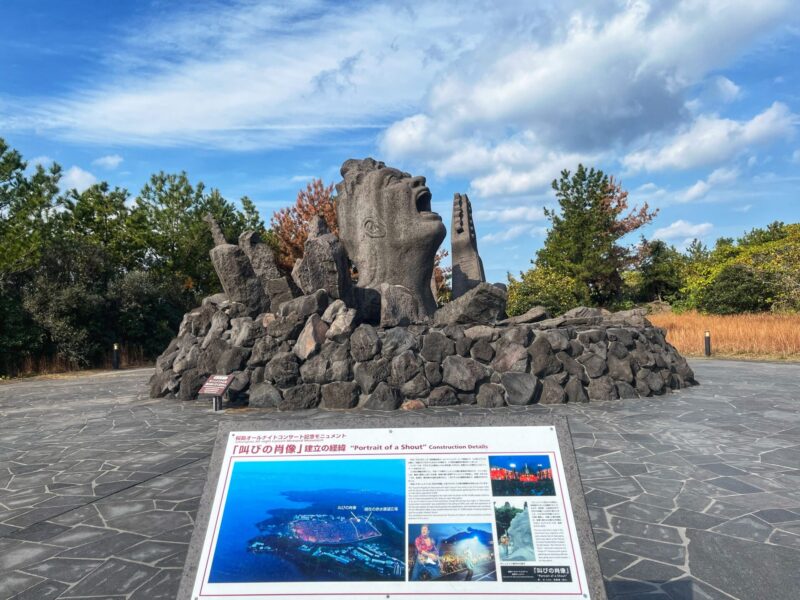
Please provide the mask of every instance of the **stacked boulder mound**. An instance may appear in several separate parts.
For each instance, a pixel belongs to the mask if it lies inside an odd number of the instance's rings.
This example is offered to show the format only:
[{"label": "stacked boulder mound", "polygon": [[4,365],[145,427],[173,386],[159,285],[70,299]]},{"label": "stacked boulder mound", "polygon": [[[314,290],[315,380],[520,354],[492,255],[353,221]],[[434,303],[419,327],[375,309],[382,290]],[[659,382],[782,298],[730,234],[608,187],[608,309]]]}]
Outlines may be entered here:
[{"label": "stacked boulder mound", "polygon": [[208,219],[216,245],[209,253],[225,293],[210,296],[184,317],[177,336],[158,359],[150,384],[151,396],[193,400],[210,374],[233,375],[229,396],[251,406],[282,410],[366,408],[388,410],[462,404],[493,407],[597,401],[657,395],[697,383],[688,364],[666,340],[664,331],[652,325],[640,310],[612,313],[599,309],[579,308],[553,319],[539,306],[520,316],[505,318],[506,294],[504,286],[485,282],[468,197],[456,194],[453,220],[454,300],[437,309],[431,289],[434,255],[446,232],[439,216],[430,211],[430,193],[422,177],[414,177],[371,159],[345,161],[341,171],[344,179],[337,187],[337,215],[340,237],[330,232],[322,219],[315,217],[310,224],[303,254],[289,275],[278,270],[271,248],[252,232],[243,233],[236,244],[229,244],[212,218]]},{"label": "stacked boulder mound", "polygon": [[210,374],[235,374],[230,393],[253,406],[295,410],[319,407],[337,409],[366,408],[387,410],[473,403],[483,407],[594,401],[658,395],[696,383],[686,360],[666,341],[664,331],[651,325],[640,311],[609,313],[596,309],[580,308],[551,320],[543,309],[534,309],[524,316],[491,322],[492,311],[476,299],[498,289],[483,283],[446,312],[447,319],[434,319],[433,323],[386,327],[362,322],[359,312],[322,290],[281,303],[276,311],[250,317],[245,306],[219,294],[206,299],[201,307],[185,315],[179,333],[159,359],[151,383],[151,396],[192,400]]}]

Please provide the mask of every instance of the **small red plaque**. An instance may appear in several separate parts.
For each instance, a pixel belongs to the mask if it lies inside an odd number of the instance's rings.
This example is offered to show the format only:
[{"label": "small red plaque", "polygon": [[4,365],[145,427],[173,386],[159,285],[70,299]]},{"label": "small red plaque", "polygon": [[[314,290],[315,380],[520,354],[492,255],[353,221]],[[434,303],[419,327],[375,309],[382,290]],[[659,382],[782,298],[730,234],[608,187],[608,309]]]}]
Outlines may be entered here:
[{"label": "small red plaque", "polygon": [[235,375],[232,374],[228,375],[211,375],[199,390],[198,395],[222,396],[235,377]]}]

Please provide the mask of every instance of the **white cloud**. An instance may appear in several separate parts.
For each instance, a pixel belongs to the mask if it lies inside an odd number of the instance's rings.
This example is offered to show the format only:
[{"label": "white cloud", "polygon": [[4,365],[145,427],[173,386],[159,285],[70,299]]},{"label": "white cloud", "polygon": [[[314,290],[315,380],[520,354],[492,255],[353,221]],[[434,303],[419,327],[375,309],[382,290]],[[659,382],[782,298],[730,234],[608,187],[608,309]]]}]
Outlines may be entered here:
[{"label": "white cloud", "polygon": [[723,76],[718,76],[715,80],[715,85],[717,93],[723,102],[731,102],[735,100],[740,96],[741,90],[739,86],[729,79]]},{"label": "white cloud", "polygon": [[754,145],[766,143],[792,134],[798,122],[798,116],[792,113],[786,105],[776,101],[768,108],[748,121],[740,121],[705,115],[700,116],[686,129],[665,142],[662,146],[656,149],[649,148],[630,153],[623,160],[623,164],[632,171],[658,171],[666,169],[687,169],[721,162],[734,156],[739,152]]},{"label": "white cloud", "polygon": [[495,209],[483,209],[475,211],[475,218],[477,222],[487,221],[508,222],[531,221],[539,221],[545,218],[544,213],[542,208],[537,206],[520,206],[514,207]]},{"label": "white cloud", "polygon": [[100,157],[92,161],[92,165],[98,166],[105,169],[112,170],[116,169],[123,161],[123,157],[117,154],[113,154]]},{"label": "white cloud", "polygon": [[742,206],[734,208],[733,211],[735,212],[744,213],[749,212],[752,207],[752,205],[751,204],[747,204]]},{"label": "white cloud", "polygon": [[481,237],[479,241],[483,243],[497,243],[511,240],[526,234],[530,236],[539,235],[542,233],[543,228],[539,227],[531,227],[530,224],[518,224],[501,231],[488,234]]},{"label": "white cloud", "polygon": [[26,161],[27,164],[26,171],[27,174],[33,173],[36,169],[37,166],[41,166],[45,168],[49,168],[53,164],[54,160],[50,157],[45,155],[40,155]]},{"label": "white cloud", "polygon": [[80,193],[97,182],[97,178],[91,173],[82,169],[77,166],[72,166],[64,172],[59,182],[59,186],[63,192],[74,188]]},{"label": "white cloud", "polygon": [[734,182],[738,178],[739,174],[738,169],[732,168],[718,168],[711,173],[706,180],[699,180],[680,195],[680,201],[688,202],[705,197],[714,187]]},{"label": "white cloud", "polygon": [[[354,5],[307,0],[284,4],[232,0],[224,3],[167,4],[151,22],[135,24],[108,55],[109,70],[92,77],[101,83],[43,102],[19,97],[0,106],[0,129],[37,130],[74,141],[163,146],[199,146],[236,150],[279,148],[308,143],[349,144],[344,134],[358,133],[365,144],[380,134],[379,150],[386,159],[433,170],[440,176],[468,176],[471,192],[484,197],[530,193],[547,187],[563,168],[574,169],[578,163],[613,162],[621,152],[636,164],[637,153],[653,151],[643,145],[686,124],[697,87],[715,85],[723,101],[737,96],[737,85],[718,73],[753,43],[776,28],[794,8],[789,0],[699,0],[669,3],[658,0],[616,0],[492,3],[481,0],[444,0],[406,5],[382,0]],[[747,145],[772,137],[755,133],[744,138]],[[715,123],[727,120],[708,115],[697,118]]]},{"label": "white cloud", "polygon": [[657,229],[653,234],[653,238],[667,241],[679,239],[689,240],[707,235],[712,230],[713,225],[707,222],[698,224],[694,224],[684,220],[678,220],[666,227]]}]

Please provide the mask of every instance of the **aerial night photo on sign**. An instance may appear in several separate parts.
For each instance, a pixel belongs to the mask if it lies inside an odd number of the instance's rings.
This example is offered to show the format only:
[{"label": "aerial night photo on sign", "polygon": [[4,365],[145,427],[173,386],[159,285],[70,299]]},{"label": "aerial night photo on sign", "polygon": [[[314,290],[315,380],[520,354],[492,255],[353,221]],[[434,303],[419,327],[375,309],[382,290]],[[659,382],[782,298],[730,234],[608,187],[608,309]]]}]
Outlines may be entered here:
[{"label": "aerial night photo on sign", "polygon": [[304,581],[401,581],[405,578],[404,524],[405,520],[405,461],[398,459],[374,460],[238,461],[234,465],[209,579],[211,583],[240,583]]}]

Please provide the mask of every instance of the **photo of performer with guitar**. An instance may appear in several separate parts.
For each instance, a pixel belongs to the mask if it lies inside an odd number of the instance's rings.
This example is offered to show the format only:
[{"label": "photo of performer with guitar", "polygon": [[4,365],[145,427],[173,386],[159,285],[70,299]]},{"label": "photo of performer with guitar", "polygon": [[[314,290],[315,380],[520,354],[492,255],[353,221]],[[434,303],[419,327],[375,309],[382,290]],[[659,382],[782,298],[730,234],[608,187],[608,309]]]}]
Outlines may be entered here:
[{"label": "photo of performer with guitar", "polygon": [[409,581],[496,581],[496,571],[492,526],[488,523],[425,523],[409,525],[408,540]]}]

